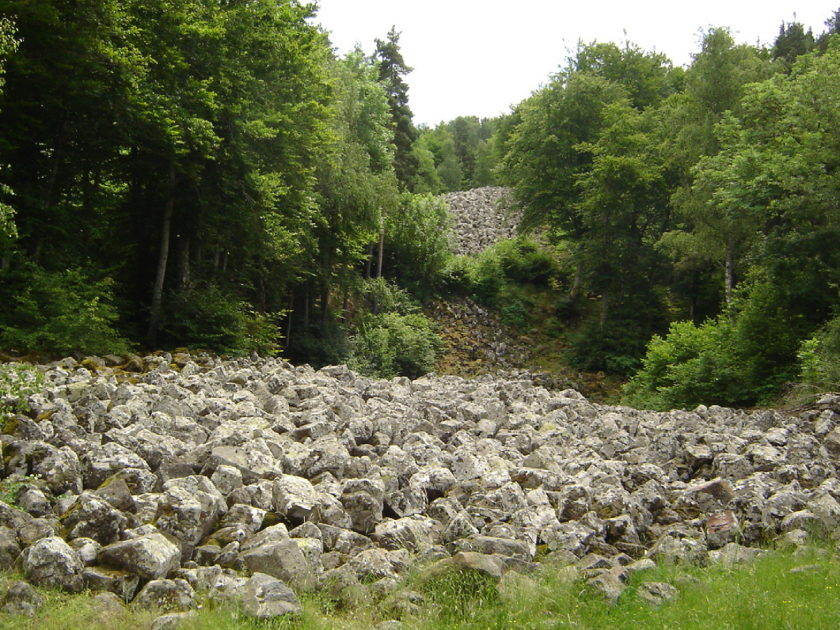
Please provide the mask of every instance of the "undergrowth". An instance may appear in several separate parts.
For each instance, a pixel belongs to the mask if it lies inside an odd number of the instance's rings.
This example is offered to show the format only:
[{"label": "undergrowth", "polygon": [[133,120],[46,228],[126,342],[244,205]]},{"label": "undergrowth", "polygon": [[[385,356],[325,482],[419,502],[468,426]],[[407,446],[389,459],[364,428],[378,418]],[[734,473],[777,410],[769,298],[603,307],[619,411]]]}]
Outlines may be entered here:
[{"label": "undergrowth", "polygon": [[[293,616],[263,621],[250,618],[235,606],[204,600],[194,618],[185,620],[179,627],[188,630],[363,630],[373,628],[382,622],[398,619],[402,630],[545,630],[648,629],[697,630],[717,629],[748,630],[826,630],[840,627],[840,607],[836,604],[840,589],[840,562],[830,550],[817,548],[802,552],[770,552],[743,566],[719,564],[704,568],[685,565],[663,565],[633,574],[615,606],[565,568],[546,566],[531,574],[508,573],[499,581],[478,572],[450,571],[426,580],[409,577],[402,587],[423,595],[416,608],[396,610],[389,604],[394,598],[360,600],[353,606],[335,606],[335,601],[320,594],[303,595],[303,612]],[[42,590],[47,603],[34,618],[11,616],[0,611],[0,628],[15,630],[57,630],[76,627],[92,630],[148,628],[156,613],[131,609],[115,610],[100,608],[90,593],[74,596]],[[639,586],[646,582],[662,582],[676,586],[678,595],[656,607],[638,596]]]}]

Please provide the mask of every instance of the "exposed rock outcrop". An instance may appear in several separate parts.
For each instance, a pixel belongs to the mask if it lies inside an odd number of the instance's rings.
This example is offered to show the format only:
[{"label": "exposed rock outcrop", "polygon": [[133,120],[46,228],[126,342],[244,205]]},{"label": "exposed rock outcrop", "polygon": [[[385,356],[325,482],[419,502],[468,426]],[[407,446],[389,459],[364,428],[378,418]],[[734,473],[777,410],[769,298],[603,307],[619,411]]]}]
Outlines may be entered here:
[{"label": "exposed rock outcrop", "polygon": [[454,252],[459,255],[479,253],[499,241],[515,237],[520,216],[513,209],[508,189],[501,187],[483,187],[465,191],[448,193],[444,196],[454,220],[453,230],[455,243]]}]

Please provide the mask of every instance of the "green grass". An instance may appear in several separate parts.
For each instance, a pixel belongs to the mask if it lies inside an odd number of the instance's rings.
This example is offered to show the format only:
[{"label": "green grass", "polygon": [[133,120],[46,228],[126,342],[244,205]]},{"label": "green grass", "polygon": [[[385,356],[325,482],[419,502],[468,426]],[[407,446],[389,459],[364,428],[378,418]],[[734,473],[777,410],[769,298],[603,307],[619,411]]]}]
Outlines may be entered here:
[{"label": "green grass", "polygon": [[[250,619],[233,606],[203,602],[196,618],[180,626],[186,630],[366,630],[383,621],[400,617],[404,630],[572,630],[622,630],[824,630],[840,628],[840,561],[828,551],[817,549],[801,554],[773,552],[743,566],[698,568],[681,565],[660,567],[633,575],[617,604],[611,607],[600,594],[558,568],[545,567],[534,575],[507,574],[500,583],[480,574],[454,571],[423,580],[414,575],[406,581],[405,588],[423,595],[424,600],[411,610],[394,608],[393,597],[378,601],[372,598],[346,607],[317,594],[304,597],[304,612],[297,616],[265,621]],[[13,617],[0,612],[0,628],[14,630],[62,630],[82,628],[89,630],[131,630],[148,628],[155,615],[151,612],[106,614],[96,611],[90,594],[71,596],[51,591],[42,591],[48,603],[35,618]],[[678,588],[678,597],[655,608],[636,595],[640,583],[653,581],[670,583]],[[811,567],[806,571],[792,572],[796,567]]]}]

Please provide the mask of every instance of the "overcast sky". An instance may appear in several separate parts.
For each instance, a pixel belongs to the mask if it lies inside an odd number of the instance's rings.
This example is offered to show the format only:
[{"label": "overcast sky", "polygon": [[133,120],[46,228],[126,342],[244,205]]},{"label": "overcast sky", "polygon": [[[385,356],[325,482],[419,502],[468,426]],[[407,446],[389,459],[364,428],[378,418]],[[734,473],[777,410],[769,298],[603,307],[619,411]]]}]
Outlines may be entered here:
[{"label": "overcast sky", "polygon": [[699,47],[699,30],[719,26],[729,27],[738,42],[772,44],[782,22],[800,21],[817,35],[825,30],[824,23],[840,6],[839,0],[515,0],[316,0],[320,7],[315,21],[329,31],[332,43],[341,55],[359,44],[368,55],[374,51],[376,38],[385,39],[392,25],[401,33],[400,46],[406,63],[415,70],[406,77],[415,124],[434,125],[466,114],[489,118],[502,114],[531,94],[555,72],[579,40],[623,43],[626,39],[645,49],[664,53],[677,65],[687,65]]}]

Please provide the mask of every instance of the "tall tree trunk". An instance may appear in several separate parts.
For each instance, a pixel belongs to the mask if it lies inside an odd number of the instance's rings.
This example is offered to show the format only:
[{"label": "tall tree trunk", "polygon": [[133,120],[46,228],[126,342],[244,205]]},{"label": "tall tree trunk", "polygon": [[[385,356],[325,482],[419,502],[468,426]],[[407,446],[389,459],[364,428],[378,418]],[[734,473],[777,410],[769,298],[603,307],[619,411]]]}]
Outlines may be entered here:
[{"label": "tall tree trunk", "polygon": [[609,309],[610,297],[608,292],[604,291],[602,294],[601,301],[600,324],[601,326],[605,326],[607,322],[608,313]]},{"label": "tall tree trunk", "polygon": [[383,265],[384,251],[385,233],[384,222],[380,229],[379,239],[379,243],[377,259],[377,264],[376,277],[381,279]]},{"label": "tall tree trunk", "polygon": [[184,290],[188,288],[190,284],[190,237],[185,237],[179,240],[178,280],[178,285],[181,290]]},{"label": "tall tree trunk", "polygon": [[329,282],[324,282],[321,293],[321,315],[320,320],[322,324],[326,324],[328,319],[329,306],[330,290],[330,286]]},{"label": "tall tree trunk", "polygon": [[575,266],[575,272],[572,285],[569,294],[569,299],[572,301],[576,301],[580,294],[582,284],[583,266],[582,262],[578,261]]},{"label": "tall tree trunk", "polygon": [[364,277],[365,280],[369,280],[371,277],[371,273],[373,258],[373,252],[374,244],[372,240],[368,245],[367,256],[365,264]]},{"label": "tall tree trunk", "polygon": [[[377,256],[377,264],[376,277],[381,279],[383,265],[385,233],[384,220],[384,216],[380,228],[378,253]],[[379,302],[378,297],[375,297],[372,309],[374,315],[379,315]]]},{"label": "tall tree trunk", "polygon": [[161,233],[160,247],[155,284],[154,284],[147,342],[150,349],[154,349],[157,342],[157,335],[160,322],[164,281],[166,273],[169,253],[172,217],[174,208],[174,192],[176,173],[174,164],[170,166],[167,198],[164,211]]},{"label": "tall tree trunk", "polygon": [[725,294],[727,306],[730,306],[732,302],[734,285],[734,247],[732,242],[726,242],[725,275]]}]

